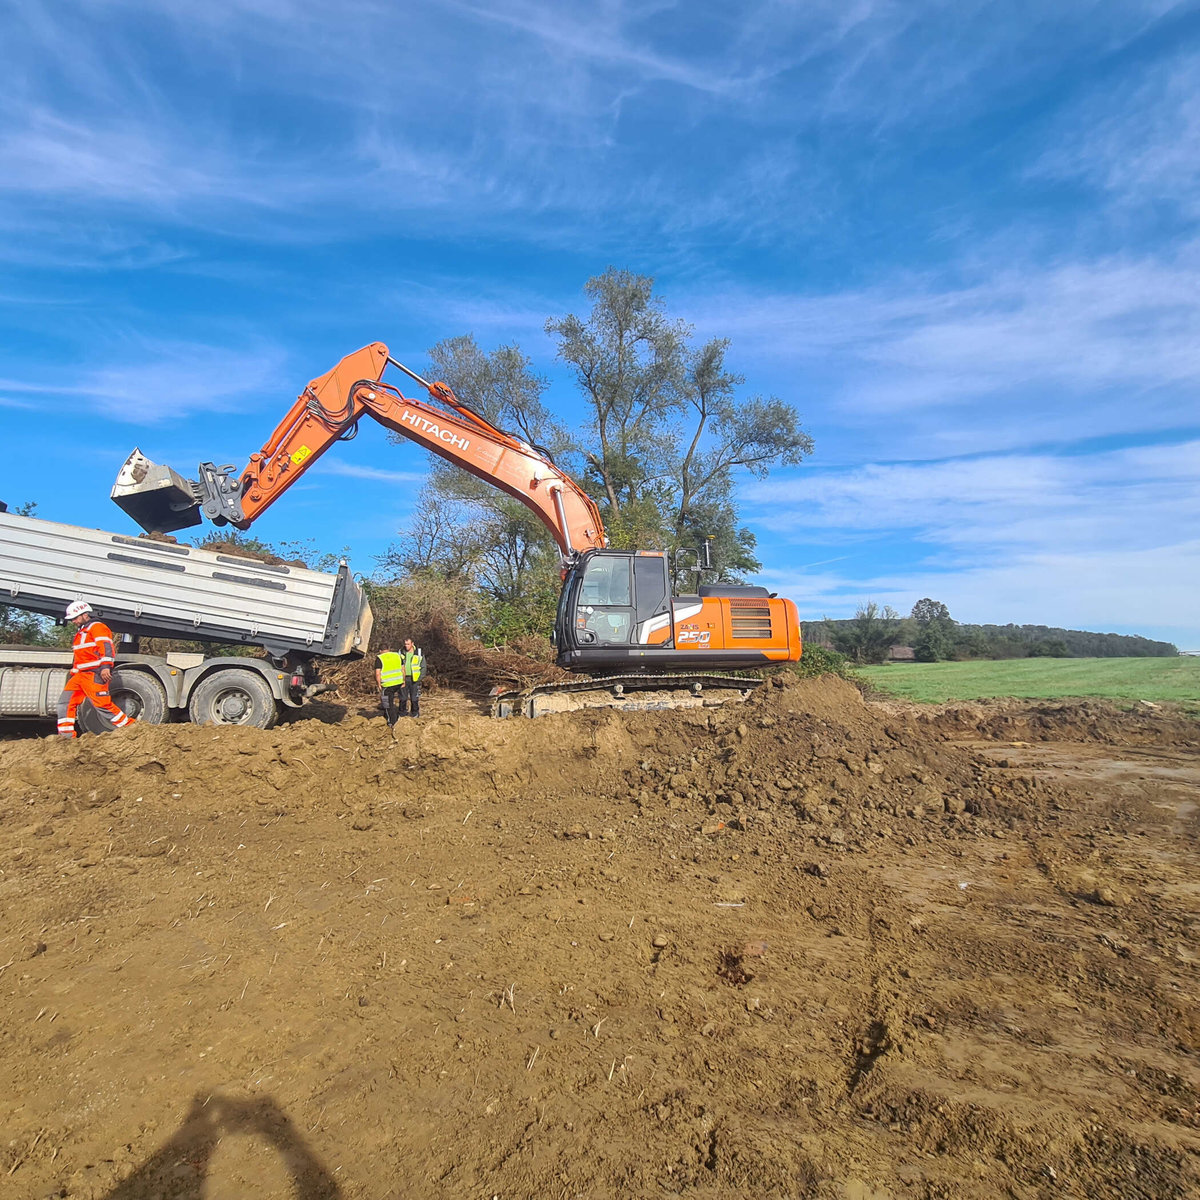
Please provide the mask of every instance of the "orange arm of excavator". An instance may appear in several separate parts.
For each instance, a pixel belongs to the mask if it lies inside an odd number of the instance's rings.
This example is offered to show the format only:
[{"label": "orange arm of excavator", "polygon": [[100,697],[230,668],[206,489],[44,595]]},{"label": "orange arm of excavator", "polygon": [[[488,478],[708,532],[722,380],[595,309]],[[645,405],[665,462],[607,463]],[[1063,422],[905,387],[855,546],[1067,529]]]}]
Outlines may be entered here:
[{"label": "orange arm of excavator", "polygon": [[253,455],[241,478],[241,502],[244,519],[236,524],[247,528],[332,445],[366,415],[520,500],[536,513],[552,533],[564,557],[607,544],[596,503],[550,461],[524,443],[499,430],[460,403],[445,383],[428,384],[429,391],[453,411],[403,396],[395,387],[381,381],[390,358],[386,344],[374,343],[342,359],[331,371],[309,383],[261,451]]}]

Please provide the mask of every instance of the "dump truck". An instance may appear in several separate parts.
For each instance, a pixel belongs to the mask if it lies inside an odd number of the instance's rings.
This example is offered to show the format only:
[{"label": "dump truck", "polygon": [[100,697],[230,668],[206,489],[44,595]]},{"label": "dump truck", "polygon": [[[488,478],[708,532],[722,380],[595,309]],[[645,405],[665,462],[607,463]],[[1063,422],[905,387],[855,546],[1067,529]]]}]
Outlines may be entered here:
[{"label": "dump truck", "polygon": [[[176,720],[271,727],[285,710],[296,708],[330,688],[318,677],[320,661],[358,658],[366,652],[373,624],[369,601],[343,561],[335,574],[184,545],[173,540],[131,536],[11,514],[0,503],[0,604],[61,619],[68,603],[83,597],[121,640],[110,690],[116,704],[135,719],[155,724]],[[44,647],[0,646],[0,719],[52,717],[71,662],[71,651]],[[178,639],[245,648],[246,653],[223,656],[198,653],[140,654],[140,638]],[[108,725],[94,709],[80,720],[86,731],[102,732]]]}]

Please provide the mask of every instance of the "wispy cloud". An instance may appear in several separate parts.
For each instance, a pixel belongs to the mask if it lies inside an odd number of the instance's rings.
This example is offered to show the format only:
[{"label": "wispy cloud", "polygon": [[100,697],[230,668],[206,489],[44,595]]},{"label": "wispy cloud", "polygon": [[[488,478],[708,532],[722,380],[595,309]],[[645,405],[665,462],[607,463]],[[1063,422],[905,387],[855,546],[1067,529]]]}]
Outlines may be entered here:
[{"label": "wispy cloud", "polygon": [[141,123],[103,126],[94,121],[70,120],[39,107],[30,112],[23,128],[10,127],[0,138],[0,160],[6,168],[0,178],[0,191],[26,190],[36,181],[43,193],[65,192],[96,199],[114,198],[156,206],[173,203],[181,197],[213,194],[223,173],[203,169],[183,144],[172,147],[164,129],[159,137]]},{"label": "wispy cloud", "polygon": [[[12,268],[28,267],[69,272],[125,271],[134,272],[184,264],[196,255],[179,241],[155,236],[145,228],[119,227],[101,221],[87,222],[25,211],[11,211],[6,215],[0,212],[0,260]],[[80,303],[79,291],[77,286],[52,303]],[[29,303],[51,302],[29,296]]]},{"label": "wispy cloud", "polygon": [[[268,238],[340,239],[351,211],[383,228],[399,214],[415,232],[503,227],[528,241],[570,244],[582,230],[608,231],[616,246],[662,234],[689,239],[712,233],[757,244],[797,236],[825,216],[838,181],[831,165],[847,125],[867,132],[913,119],[918,127],[955,120],[1034,79],[1049,80],[1072,57],[1121,44],[1138,33],[1162,5],[1082,3],[1081,14],[997,21],[994,6],[974,0],[959,6],[948,37],[941,7],[897,5],[883,0],[787,6],[768,0],[735,14],[718,5],[521,2],[498,7],[456,0],[401,9],[352,0],[333,7],[308,0],[219,0],[193,7],[162,0],[105,0],[21,13],[10,24],[8,49],[15,64],[0,101],[0,193],[7,195],[10,222],[25,215],[21,197],[54,197],[70,211],[108,209],[129,220],[140,210],[172,223]],[[210,80],[219,73],[232,85],[217,103]],[[393,48],[421,46],[398,67]]]},{"label": "wispy cloud", "polygon": [[108,362],[71,371],[60,367],[55,373],[56,383],[14,379],[0,380],[0,392],[48,399],[28,404],[54,415],[61,406],[47,403],[50,398],[64,398],[74,410],[84,409],[124,423],[146,425],[179,421],[194,414],[236,411],[244,407],[255,392],[276,393],[286,357],[279,348],[265,343],[246,350],[234,350],[202,344],[129,337],[118,355],[109,352]]},{"label": "wispy cloud", "polygon": [[1053,124],[1049,147],[1030,169],[1032,176],[1079,180],[1103,190],[1126,206],[1156,206],[1194,218],[1200,214],[1200,54],[1193,53],[1166,64],[1156,63],[1143,74],[1089,94]]},{"label": "wispy cloud", "polygon": [[1079,456],[1004,455],[926,463],[869,464],[847,471],[800,471],[795,477],[748,484],[743,490],[750,502],[769,505],[759,518],[763,524],[778,531],[827,529],[864,531],[919,530],[922,540],[970,553],[976,548],[987,553],[1016,545],[1049,550],[1062,544],[1141,547],[1161,540],[1188,540],[1200,523],[1200,440],[1183,443],[1137,447]]},{"label": "wispy cloud", "polygon": [[1175,7],[1175,0],[1159,0],[1113,5],[1103,0],[1079,0],[1068,7],[1042,6],[1035,10],[1005,10],[985,0],[964,0],[954,5],[952,15],[941,5],[872,0],[788,5],[764,0],[742,22],[738,46],[766,54],[781,75],[803,74],[800,90],[821,118],[839,123],[862,122],[880,130],[917,122],[933,127],[965,121],[997,104],[1019,103],[1049,84],[1080,59],[1112,52],[1131,41]]},{"label": "wispy cloud", "polygon": [[1200,383],[1200,247],[1188,246],[1167,261],[1131,256],[1023,267],[997,263],[979,282],[957,286],[920,275],[863,290],[805,295],[753,295],[740,288],[715,297],[693,296],[689,307],[702,331],[731,335],[740,362],[768,362],[793,372],[800,406],[815,390],[820,404],[834,403],[840,420],[888,440],[896,457],[927,457],[1115,434],[1195,427],[1197,419],[1195,396]]},{"label": "wispy cloud", "polygon": [[[725,57],[714,56],[706,63],[654,51],[644,37],[649,17],[671,10],[673,5],[586,4],[575,9],[561,4],[516,3],[502,10],[465,3],[451,4],[485,21],[527,34],[547,45],[556,56],[568,55],[603,68],[630,73],[645,81],[662,81],[716,96],[727,96],[750,91],[766,74],[761,68],[740,71]],[[642,36],[635,39],[629,33],[636,21]]]},{"label": "wispy cloud", "polygon": [[422,484],[427,478],[425,472],[395,471],[352,464],[326,458],[321,461],[321,470],[325,473],[345,477],[388,484]]},{"label": "wispy cloud", "polygon": [[870,561],[895,561],[896,555],[881,551],[880,540],[915,539],[917,553],[902,556],[895,567],[863,575],[775,571],[774,584],[799,591],[810,606],[835,606],[843,613],[868,596],[906,610],[922,595],[938,595],[966,620],[1022,620],[1081,625],[1111,622],[1113,613],[1146,614],[1147,625],[1194,625],[1194,597],[1200,581],[1200,440],[1072,457],[1016,455],[935,463],[871,464],[848,471],[819,471],[800,478],[756,484],[746,489],[760,524],[793,541],[843,546],[870,543]]}]

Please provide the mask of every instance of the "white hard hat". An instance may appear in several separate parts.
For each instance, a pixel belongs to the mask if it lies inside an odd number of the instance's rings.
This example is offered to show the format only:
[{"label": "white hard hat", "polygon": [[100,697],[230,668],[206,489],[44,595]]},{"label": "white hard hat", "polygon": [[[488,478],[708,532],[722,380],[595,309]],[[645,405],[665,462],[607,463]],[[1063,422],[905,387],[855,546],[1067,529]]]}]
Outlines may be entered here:
[{"label": "white hard hat", "polygon": [[92,608],[88,602],[84,600],[75,600],[68,605],[65,612],[65,617],[69,621],[81,616],[92,612]]}]

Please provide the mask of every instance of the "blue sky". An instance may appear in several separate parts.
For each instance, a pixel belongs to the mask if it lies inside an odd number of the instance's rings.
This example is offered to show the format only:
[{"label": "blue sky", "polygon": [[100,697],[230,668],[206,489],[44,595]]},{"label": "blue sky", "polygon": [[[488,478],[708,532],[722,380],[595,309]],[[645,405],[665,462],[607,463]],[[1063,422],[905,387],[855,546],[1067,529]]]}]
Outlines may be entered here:
[{"label": "blue sky", "polygon": [[[551,405],[569,417],[584,414],[542,328],[546,317],[584,311],[583,281],[612,264],[653,275],[671,310],[704,336],[726,336],[748,389],[795,403],[817,446],[808,464],[740,485],[744,516],[759,535],[765,582],[796,599],[805,618],[849,616],[868,597],[906,611],[923,595],[942,599],[963,622],[1026,622],[1148,634],[1200,650],[1200,7],[1162,2],[953,3],[871,0],[745,3],[474,3],[295,0],[48,0],[6,7],[0,22],[0,420],[5,448],[0,500],[36,500],[43,517],[128,530],[107,489],[131,447],[190,472],[202,458],[244,465],[307,380],[373,339],[418,369],[436,340],[471,331],[485,348],[516,341],[552,380]],[[425,470],[422,453],[368,430],[321,461],[254,529],[267,540],[311,538],[367,571],[404,522]]]}]

